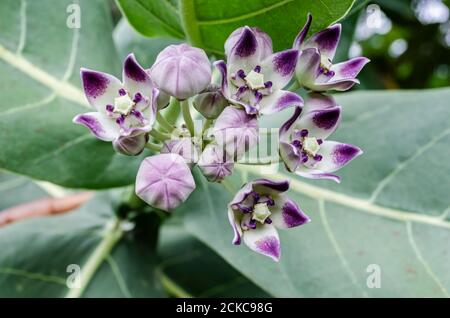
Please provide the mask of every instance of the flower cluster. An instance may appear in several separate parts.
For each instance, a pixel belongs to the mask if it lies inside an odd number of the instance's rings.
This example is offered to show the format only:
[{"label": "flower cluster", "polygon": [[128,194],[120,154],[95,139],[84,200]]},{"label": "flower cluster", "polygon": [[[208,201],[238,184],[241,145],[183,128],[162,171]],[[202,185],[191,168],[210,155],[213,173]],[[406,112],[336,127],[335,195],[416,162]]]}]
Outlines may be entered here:
[{"label": "flower cluster", "polygon": [[[293,107],[293,114],[279,129],[279,157],[288,171],[304,178],[340,180],[334,172],[362,153],[357,146],[327,140],[340,123],[342,109],[331,96],[323,94],[329,90],[346,91],[359,81],[355,77],[369,60],[363,57],[332,65],[342,26],[337,23],[307,38],[312,19],[310,14],[305,25],[294,41],[292,48],[274,54],[271,37],[259,29],[246,26],[235,30],[227,39],[224,46],[226,59],[214,62],[214,71],[206,53],[202,50],[185,44],[169,46],[159,53],[155,62],[148,70],[142,67],[131,53],[124,61],[122,81],[111,75],[87,69],[80,70],[86,98],[96,111],[77,115],[73,122],[86,126],[99,139],[111,142],[116,151],[125,155],[138,155],[147,147],[154,153],[143,160],[136,177],[135,191],[140,198],[154,208],[171,211],[185,201],[196,187],[192,172],[195,166],[209,182],[221,182],[232,174],[236,164],[249,150],[259,144],[259,118]],[[289,180],[276,181],[267,179],[257,179],[243,185],[228,205],[228,218],[234,233],[233,244],[245,243],[250,249],[279,261],[280,255],[280,242],[277,230],[300,226],[311,220],[286,193],[289,188]],[[193,109],[205,118],[202,130],[195,127],[191,115]],[[294,91],[301,86],[308,91],[306,101]],[[291,91],[284,89],[290,82],[295,89]],[[178,118],[181,110],[183,120]]]}]

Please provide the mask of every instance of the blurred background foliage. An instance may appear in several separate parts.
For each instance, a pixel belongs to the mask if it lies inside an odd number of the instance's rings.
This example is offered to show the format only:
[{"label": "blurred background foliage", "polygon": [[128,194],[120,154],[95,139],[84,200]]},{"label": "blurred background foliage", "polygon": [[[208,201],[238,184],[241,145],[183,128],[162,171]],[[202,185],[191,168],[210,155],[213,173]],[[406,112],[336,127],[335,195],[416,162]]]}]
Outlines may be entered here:
[{"label": "blurred background foliage", "polygon": [[[341,61],[356,56],[365,56],[371,59],[371,63],[362,71],[359,77],[361,84],[353,89],[409,89],[445,87],[450,85],[450,25],[449,14],[450,0],[357,0],[351,11],[342,22],[343,32],[335,61]],[[114,1],[112,0],[114,20],[117,24],[122,16]]]},{"label": "blurred background foliage", "polygon": [[364,89],[431,88],[448,86],[450,82],[449,64],[450,60],[450,38],[449,1],[437,0],[379,0],[375,1],[357,1],[351,13],[342,22],[344,31],[342,44],[340,48],[338,59],[362,55],[369,57],[372,61],[361,74],[359,78],[362,83],[356,89]]}]

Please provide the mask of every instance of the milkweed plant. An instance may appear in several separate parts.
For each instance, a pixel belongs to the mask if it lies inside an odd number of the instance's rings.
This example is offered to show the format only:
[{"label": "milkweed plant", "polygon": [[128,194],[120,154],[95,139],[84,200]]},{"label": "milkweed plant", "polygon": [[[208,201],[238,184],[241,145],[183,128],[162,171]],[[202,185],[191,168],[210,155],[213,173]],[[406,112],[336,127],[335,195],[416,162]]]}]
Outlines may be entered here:
[{"label": "milkweed plant", "polygon": [[[197,186],[191,170],[198,169],[209,182],[223,183],[232,174],[236,163],[260,143],[260,121],[263,116],[270,116],[292,107],[292,116],[278,129],[277,160],[284,163],[287,171],[300,178],[340,180],[335,172],[361,154],[362,150],[356,146],[331,140],[329,136],[337,129],[342,117],[342,109],[328,92],[348,90],[359,81],[355,78],[369,60],[364,57],[356,57],[344,62],[332,63],[341,34],[341,24],[335,24],[315,34],[308,34],[312,19],[311,14],[293,42],[292,48],[273,53],[272,41],[268,34],[257,28],[244,26],[231,33],[224,44],[225,59],[212,62],[203,50],[186,44],[170,45],[160,52],[153,65],[141,66],[132,53],[127,56],[123,64],[122,80],[100,71],[81,68],[81,78],[85,96],[94,111],[77,115],[72,121],[87,127],[96,138],[111,143],[116,152],[129,156],[139,155],[147,147],[153,155],[144,158],[136,175],[135,195],[154,209],[170,212],[186,201]],[[281,255],[279,231],[307,224],[311,220],[301,208],[301,202],[296,202],[289,198],[289,180],[275,180],[259,178],[242,185],[223,211],[229,216],[231,243],[237,245],[244,243],[249,249],[278,261]],[[197,130],[192,117],[192,107],[203,117],[203,127]],[[303,98],[298,92],[305,92]]]}]

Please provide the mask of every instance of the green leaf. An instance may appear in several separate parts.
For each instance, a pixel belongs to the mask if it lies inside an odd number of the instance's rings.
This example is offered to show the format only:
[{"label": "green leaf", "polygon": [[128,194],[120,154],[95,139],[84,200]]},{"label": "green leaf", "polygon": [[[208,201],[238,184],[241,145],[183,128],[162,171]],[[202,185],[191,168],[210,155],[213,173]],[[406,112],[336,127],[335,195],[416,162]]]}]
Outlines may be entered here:
[{"label": "green leaf", "polygon": [[268,297],[268,295],[224,261],[215,253],[205,245],[186,232],[182,226],[173,222],[168,222],[161,228],[158,252],[160,260],[158,267],[158,272],[162,281],[166,282],[165,286],[171,287],[176,296],[193,297]]},{"label": "green leaf", "polygon": [[0,124],[2,131],[0,138],[0,168],[70,187],[101,188],[125,185],[133,182],[140,158],[130,158],[114,153],[111,144],[96,140],[86,128],[73,124],[72,119],[76,114],[91,111],[80,88],[79,70],[81,66],[120,75],[120,67],[111,36],[112,24],[107,2],[87,0],[74,1],[80,5],[81,15],[81,29],[72,29],[66,26],[66,20],[70,13],[65,14],[67,6],[75,2],[70,0],[58,1],[47,0],[37,1],[4,0],[0,4],[0,93],[2,97],[0,103]]},{"label": "green leaf", "polygon": [[[334,1],[330,0],[314,1],[288,0],[249,0],[245,1],[237,0],[210,0],[206,1],[198,0],[180,0],[177,11],[189,42],[195,46],[203,48],[212,53],[223,55],[223,45],[229,34],[237,28],[246,25],[260,28],[269,34],[274,39],[274,48],[278,50],[285,49],[292,46],[292,42],[305,21],[308,12],[312,13],[314,18],[311,32],[315,32],[335,22],[344,16],[350,9],[354,1],[348,0]],[[147,22],[155,20],[152,16],[157,15],[167,23],[171,25],[178,25],[179,21],[175,15],[176,11],[169,10],[163,11],[167,7],[171,7],[166,0],[143,0],[135,1],[119,0],[124,14],[135,28],[144,35],[153,36],[153,30],[159,31],[159,24],[153,29],[153,25]],[[125,6],[125,2],[130,4]]]},{"label": "green leaf", "polygon": [[113,37],[120,59],[123,60],[130,52],[134,53],[140,64],[149,66],[153,64],[159,52],[169,45],[174,44],[178,44],[182,41],[172,38],[165,37],[149,38],[144,36],[136,32],[125,18],[122,18],[114,29]]},{"label": "green leaf", "polygon": [[35,200],[41,198],[49,196],[47,192],[40,187],[34,182],[25,177],[16,175],[11,173],[4,172],[0,172],[0,197],[2,198],[0,202],[0,211],[9,208],[18,204],[27,202]]},{"label": "green leaf", "polygon": [[179,16],[178,1],[176,0],[123,0],[116,0],[123,13],[129,17],[130,24],[138,31],[142,34],[149,37],[158,36],[169,36],[182,39],[184,35]]},{"label": "green leaf", "polygon": [[[0,228],[0,243],[2,250],[0,257],[0,297],[163,297],[162,289],[156,282],[154,272],[156,261],[154,246],[147,236],[143,237],[136,232],[123,232],[122,224],[117,222],[112,212],[114,207],[109,194],[101,194],[78,210],[59,216],[29,219]],[[70,264],[80,265],[81,271],[81,288],[68,289],[66,283],[72,273],[67,271]]]},{"label": "green leaf", "polygon": [[[308,181],[285,173],[284,169],[272,174],[261,174],[258,167],[240,165],[235,173],[242,172],[245,180],[257,177],[290,179],[291,187],[289,194],[311,218],[313,222],[298,228],[281,231],[282,255],[279,264],[244,247],[231,245],[232,231],[227,221],[226,205],[231,197],[221,186],[207,183],[203,178],[198,178],[198,189],[178,212],[182,215],[187,230],[220,254],[223,258],[255,283],[274,296],[299,297],[449,297],[450,283],[448,243],[450,239],[450,201],[448,196],[450,167],[450,129],[448,125],[450,89],[439,90],[398,92],[361,92],[336,95],[344,110],[342,126],[330,139],[358,145],[366,152],[339,172],[343,182],[339,185],[325,180]],[[379,265],[381,272],[381,288],[368,288],[366,284],[370,274],[366,271],[371,264]],[[275,120],[266,121],[266,126],[276,127],[290,115],[290,109]]]}]

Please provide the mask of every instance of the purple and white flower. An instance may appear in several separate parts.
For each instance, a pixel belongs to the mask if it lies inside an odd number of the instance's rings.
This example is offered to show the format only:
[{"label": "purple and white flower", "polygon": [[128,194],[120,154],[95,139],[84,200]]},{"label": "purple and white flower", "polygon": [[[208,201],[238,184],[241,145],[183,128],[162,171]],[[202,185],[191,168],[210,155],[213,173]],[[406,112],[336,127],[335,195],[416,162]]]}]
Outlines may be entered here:
[{"label": "purple and white flower", "polygon": [[197,164],[200,170],[207,180],[211,182],[219,182],[223,180],[227,176],[231,175],[234,167],[234,163],[232,158],[223,149],[223,148],[215,144],[208,144],[203,151]]},{"label": "purple and white flower", "polygon": [[[111,141],[116,144],[115,148],[120,150],[123,146],[124,140],[121,138],[126,138],[127,143],[131,142],[134,137],[147,133],[151,130],[156,117],[158,89],[154,87],[149,76],[136,60],[132,53],[125,59],[123,69],[122,82],[112,75],[87,69],[81,69],[81,77],[85,94],[89,104],[95,108],[97,112],[90,112],[78,115],[73,119],[74,123],[85,125],[97,138],[106,141]],[[131,154],[139,153],[145,145],[141,136],[136,138]],[[140,149],[135,148],[138,143],[142,148]]]},{"label": "purple and white flower", "polygon": [[311,15],[308,15],[307,22],[296,38],[292,47],[300,51],[297,65],[295,70],[296,78],[299,84],[314,91],[324,91],[331,90],[344,91],[350,89],[354,84],[359,82],[356,76],[369,61],[369,59],[362,57],[357,57],[341,63],[333,64],[332,63],[340,37],[341,31],[341,24],[335,24],[313,35],[309,38],[305,40],[312,21]]},{"label": "purple and white flower", "polygon": [[220,73],[222,94],[233,104],[244,107],[248,114],[272,114],[292,106],[303,106],[303,100],[299,95],[282,89],[286,86],[293,77],[298,57],[298,49],[292,49],[273,53],[270,37],[265,33],[256,28],[246,26],[236,30],[230,35],[225,44],[225,51],[227,58],[227,64],[223,61],[218,61],[214,64]]},{"label": "purple and white flower", "polygon": [[158,88],[164,92],[180,100],[184,100],[201,92],[211,83],[211,65],[205,52],[201,49],[192,47],[186,44],[179,45],[171,45],[167,47],[159,53],[155,62],[150,71],[151,76]]},{"label": "purple and white flower", "polygon": [[137,174],[135,187],[137,196],[150,205],[165,211],[169,211],[174,209],[187,199],[195,188],[195,182],[188,166],[185,162],[184,158],[177,154],[167,153],[145,158],[141,164]]},{"label": "purple and white flower", "polygon": [[301,115],[302,111],[300,108],[296,108],[293,116],[284,123],[279,132],[280,142],[279,150],[280,156],[288,170],[306,178],[317,179],[330,179],[340,183],[340,178],[333,173],[348,163],[356,157],[362,154],[362,150],[353,145],[324,140],[335,131],[341,119],[341,106],[336,106],[333,98],[327,97],[322,98],[315,94],[312,106],[310,106],[308,111]]},{"label": "purple and white flower", "polygon": [[222,147],[225,152],[237,160],[242,157],[245,153],[247,151],[258,143],[259,139],[258,127],[258,123],[256,115],[249,115],[243,109],[229,106],[218,117],[212,130],[213,135],[217,144]]},{"label": "purple and white flower", "polygon": [[304,224],[310,221],[309,217],[300,209],[296,203],[284,194],[289,188],[289,184],[288,180],[277,182],[266,179],[257,179],[246,184],[238,191],[233,199],[228,205],[228,218],[234,232],[233,244],[238,245],[243,241],[250,249],[269,257],[278,262],[281,253],[280,244],[277,228],[284,229],[296,227]]}]

